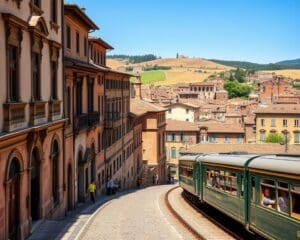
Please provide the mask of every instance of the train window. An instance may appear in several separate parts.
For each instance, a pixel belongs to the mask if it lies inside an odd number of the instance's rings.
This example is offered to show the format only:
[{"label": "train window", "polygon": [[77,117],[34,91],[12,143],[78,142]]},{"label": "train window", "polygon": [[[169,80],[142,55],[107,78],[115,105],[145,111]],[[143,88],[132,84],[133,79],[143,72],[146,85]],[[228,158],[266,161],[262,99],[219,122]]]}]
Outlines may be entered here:
[{"label": "train window", "polygon": [[241,177],[241,182],[240,195],[242,198],[244,195],[244,180],[242,174]]},{"label": "train window", "polygon": [[277,207],[278,211],[282,212],[283,213],[289,214],[289,208],[290,210],[289,201],[290,203],[289,196],[288,183],[280,182],[278,182],[278,205]]},{"label": "train window", "polygon": [[275,209],[276,203],[275,187],[275,183],[274,180],[266,179],[262,179],[261,182],[261,204],[262,206]]},{"label": "train window", "polygon": [[256,191],[255,186],[255,178],[253,175],[251,178],[251,200],[252,202],[256,202],[255,195],[255,189]]},{"label": "train window", "polygon": [[207,169],[206,174],[206,185],[210,187],[212,187],[212,179],[213,171],[209,169]]},{"label": "train window", "polygon": [[220,171],[218,170],[213,170],[207,169],[207,178],[206,185],[211,187],[220,188]]},{"label": "train window", "polygon": [[300,184],[293,184],[291,187],[292,204],[292,216],[298,219],[300,219]]},{"label": "train window", "polygon": [[237,196],[237,177],[235,173],[227,172],[226,173],[226,183],[223,189],[225,188],[225,191],[233,195]]}]

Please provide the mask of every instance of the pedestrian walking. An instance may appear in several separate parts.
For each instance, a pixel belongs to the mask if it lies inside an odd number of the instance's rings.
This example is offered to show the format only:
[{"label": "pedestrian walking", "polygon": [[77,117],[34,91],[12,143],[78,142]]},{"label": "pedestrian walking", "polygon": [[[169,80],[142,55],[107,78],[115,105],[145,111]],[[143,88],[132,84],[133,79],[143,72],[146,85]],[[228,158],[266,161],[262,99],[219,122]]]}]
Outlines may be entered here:
[{"label": "pedestrian walking", "polygon": [[155,183],[157,186],[159,182],[159,178],[157,172],[155,175]]},{"label": "pedestrian walking", "polygon": [[94,181],[92,181],[89,186],[88,188],[90,193],[90,198],[93,204],[95,203],[95,199],[96,185]]}]

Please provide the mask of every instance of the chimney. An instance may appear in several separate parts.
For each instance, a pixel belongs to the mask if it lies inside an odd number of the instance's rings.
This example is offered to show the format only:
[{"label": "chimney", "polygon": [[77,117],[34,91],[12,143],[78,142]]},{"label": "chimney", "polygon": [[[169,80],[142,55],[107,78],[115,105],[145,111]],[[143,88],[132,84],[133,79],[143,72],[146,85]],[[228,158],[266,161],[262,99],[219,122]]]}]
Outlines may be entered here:
[{"label": "chimney", "polygon": [[134,93],[134,98],[137,99],[141,100],[142,99],[141,88],[141,77],[139,74],[137,77],[136,75],[136,79],[133,83],[133,86],[135,94]]}]

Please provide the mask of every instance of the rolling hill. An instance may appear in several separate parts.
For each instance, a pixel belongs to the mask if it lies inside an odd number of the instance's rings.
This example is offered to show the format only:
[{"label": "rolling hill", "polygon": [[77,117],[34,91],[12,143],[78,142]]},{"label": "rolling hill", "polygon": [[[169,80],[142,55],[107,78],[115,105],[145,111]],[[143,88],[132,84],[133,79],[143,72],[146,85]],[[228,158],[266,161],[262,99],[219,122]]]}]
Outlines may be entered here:
[{"label": "rolling hill", "polygon": [[141,73],[142,79],[142,84],[166,85],[170,85],[174,84],[190,82],[202,82],[210,76],[215,75],[220,72],[227,71],[233,68],[226,66],[203,59],[199,58],[166,58],[164,59],[158,59],[150,61],[135,64],[131,64],[125,59],[107,59],[108,66],[114,69],[124,70],[124,68],[128,67],[132,67],[141,66],[147,68],[147,67],[156,66],[170,67],[171,69],[167,70],[145,71]]},{"label": "rolling hill", "polygon": [[223,60],[211,59],[210,61],[227,66],[245,68],[243,69],[254,70],[274,70],[293,69],[300,69],[300,59],[290,60],[283,61],[275,63],[263,64],[254,63],[250,62],[242,61],[231,61]]}]

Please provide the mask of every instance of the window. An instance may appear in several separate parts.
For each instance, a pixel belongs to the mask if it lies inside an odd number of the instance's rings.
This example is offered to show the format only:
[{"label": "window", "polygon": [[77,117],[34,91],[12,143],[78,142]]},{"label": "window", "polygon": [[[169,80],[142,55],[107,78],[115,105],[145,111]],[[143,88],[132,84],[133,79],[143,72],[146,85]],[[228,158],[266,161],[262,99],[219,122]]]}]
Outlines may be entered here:
[{"label": "window", "polygon": [[67,40],[66,38],[67,48],[70,49],[71,49],[71,30],[70,26],[67,25],[66,30],[66,36]]},{"label": "window", "polygon": [[224,137],[224,143],[229,143],[229,138],[226,134]]},{"label": "window", "polygon": [[286,127],[288,126],[288,120],[287,119],[283,119],[283,126]]},{"label": "window", "polygon": [[88,38],[84,37],[84,56],[87,56],[87,46],[88,48],[87,43],[87,39]]},{"label": "window", "polygon": [[94,91],[94,80],[93,78],[89,78],[88,85],[88,112],[91,113],[94,111],[93,104],[93,103],[94,97],[93,99]]},{"label": "window", "polygon": [[261,122],[261,126],[264,127],[265,125],[265,119],[261,119],[260,122]]},{"label": "window", "polygon": [[298,219],[300,219],[300,184],[292,184],[291,187],[291,195],[292,203],[291,201],[292,207],[292,211],[291,215],[294,217]]},{"label": "window", "polygon": [[276,119],[271,119],[271,127],[276,127]]},{"label": "window", "polygon": [[173,147],[171,149],[171,158],[176,158],[176,149],[177,148]]},{"label": "window", "polygon": [[280,212],[284,213],[289,214],[290,208],[289,203],[290,205],[289,195],[288,184],[283,182],[278,182],[277,193],[278,191],[278,201],[277,210]]},{"label": "window", "polygon": [[33,51],[32,56],[32,96],[34,100],[40,100],[40,56],[38,53],[34,53]]},{"label": "window", "polygon": [[179,174],[186,177],[193,178],[193,168],[191,163],[180,163],[179,168]]},{"label": "window", "polygon": [[217,141],[217,139],[215,135],[211,135],[209,138],[209,142],[212,143],[216,143]]},{"label": "window", "polygon": [[206,174],[206,186],[214,188],[223,191],[232,195],[237,196],[237,177],[236,173],[230,171],[226,171],[213,169],[207,169]]},{"label": "window", "polygon": [[19,69],[18,50],[18,48],[14,46],[9,45],[8,50],[8,65],[9,63],[8,69],[9,67],[8,74],[8,87],[9,85],[8,100],[10,101],[17,102],[19,99],[18,92],[19,86],[18,88],[19,82],[19,72],[18,74]]},{"label": "window", "polygon": [[180,136],[180,141],[183,142],[184,140],[184,133],[181,133]]},{"label": "window", "polygon": [[237,143],[242,143],[242,138],[239,134],[237,137]]},{"label": "window", "polygon": [[52,0],[51,3],[51,21],[55,23],[57,23],[57,0]]},{"label": "window", "polygon": [[51,95],[52,99],[57,99],[57,63],[55,61],[51,61],[51,79],[52,77],[51,84]]},{"label": "window", "polygon": [[299,132],[295,132],[294,135],[294,143],[297,143],[295,144],[300,143],[300,133]]},{"label": "window", "polygon": [[32,2],[36,7],[41,8],[40,1],[41,0],[32,0]]},{"label": "window", "polygon": [[265,141],[266,138],[265,133],[266,132],[260,132],[260,141]]},{"label": "window", "polygon": [[186,114],[189,114],[189,109],[187,108],[186,110]]},{"label": "window", "polygon": [[186,121],[189,122],[189,119],[187,117]]},{"label": "window", "polygon": [[80,51],[80,37],[79,32],[76,32],[76,52],[79,53]]},{"label": "window", "polygon": [[268,208],[272,208],[275,209],[276,203],[275,185],[275,181],[270,179],[262,179],[261,182],[261,205]]},{"label": "window", "polygon": [[299,123],[299,119],[295,119],[294,122],[295,127],[299,127],[300,126]]},{"label": "window", "polygon": [[82,114],[82,80],[80,80],[77,82],[76,91],[76,104],[77,116],[78,116]]},{"label": "window", "polygon": [[172,141],[176,141],[176,134],[174,133],[172,133]]},{"label": "window", "polygon": [[255,196],[256,192],[255,187],[255,181],[256,183],[255,178],[254,176],[251,176],[251,190],[250,188],[251,194],[251,202],[256,202],[256,197]]}]

